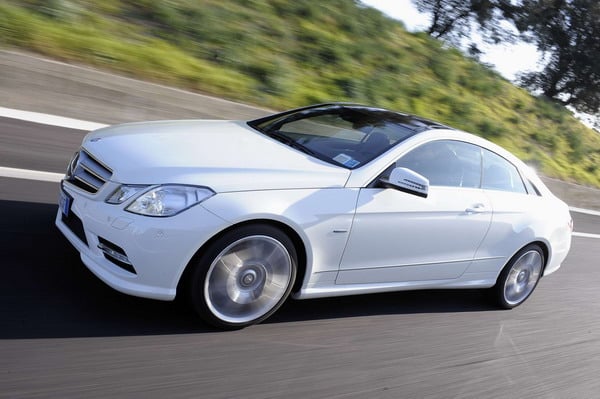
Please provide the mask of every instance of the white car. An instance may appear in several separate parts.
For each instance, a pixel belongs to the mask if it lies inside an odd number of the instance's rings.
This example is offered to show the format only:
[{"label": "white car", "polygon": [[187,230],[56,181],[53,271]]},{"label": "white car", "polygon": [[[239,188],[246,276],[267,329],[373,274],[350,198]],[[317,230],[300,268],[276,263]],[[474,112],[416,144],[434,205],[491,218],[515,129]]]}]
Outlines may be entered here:
[{"label": "white car", "polygon": [[512,308],[526,301],[541,277],[556,271],[570,250],[572,222],[567,205],[555,197],[530,168],[503,149],[485,139],[418,117],[366,106],[336,103],[310,106],[251,121],[162,121],[117,125],[88,133],[62,181],[56,225],[78,250],[85,265],[110,287],[131,295],[170,301],[177,296],[187,296],[203,320],[222,328],[241,328],[267,319],[290,295],[299,299],[418,289],[463,288],[488,288],[502,308]]}]

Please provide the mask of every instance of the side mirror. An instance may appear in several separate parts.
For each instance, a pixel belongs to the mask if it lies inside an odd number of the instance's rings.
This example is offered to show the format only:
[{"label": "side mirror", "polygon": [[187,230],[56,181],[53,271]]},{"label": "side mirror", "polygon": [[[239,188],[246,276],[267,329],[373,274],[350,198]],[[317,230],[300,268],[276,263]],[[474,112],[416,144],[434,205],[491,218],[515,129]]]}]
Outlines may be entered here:
[{"label": "side mirror", "polygon": [[396,167],[391,171],[389,179],[380,179],[380,183],[387,188],[391,188],[421,197],[428,198],[429,180],[425,177],[408,168],[400,167]]}]

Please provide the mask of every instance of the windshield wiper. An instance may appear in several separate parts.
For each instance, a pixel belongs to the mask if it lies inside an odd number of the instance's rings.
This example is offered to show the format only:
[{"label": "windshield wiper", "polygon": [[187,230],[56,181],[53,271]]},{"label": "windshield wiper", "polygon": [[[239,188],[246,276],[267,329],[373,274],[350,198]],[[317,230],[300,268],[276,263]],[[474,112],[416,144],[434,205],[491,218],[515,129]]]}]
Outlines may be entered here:
[{"label": "windshield wiper", "polygon": [[267,136],[271,137],[283,143],[301,151],[307,154],[311,155],[320,159],[322,157],[312,150],[303,145],[299,143],[295,140],[277,131],[268,131],[264,132]]}]

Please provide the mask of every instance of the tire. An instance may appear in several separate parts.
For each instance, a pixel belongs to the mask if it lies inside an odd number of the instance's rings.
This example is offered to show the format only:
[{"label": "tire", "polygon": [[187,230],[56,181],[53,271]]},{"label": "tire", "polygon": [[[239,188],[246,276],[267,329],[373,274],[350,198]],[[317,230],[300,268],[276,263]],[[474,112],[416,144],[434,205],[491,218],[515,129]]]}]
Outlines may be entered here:
[{"label": "tire", "polygon": [[261,224],[243,226],[227,232],[205,248],[193,266],[189,284],[189,297],[194,310],[209,324],[222,329],[239,329],[261,322],[274,313],[283,303],[289,295],[295,280],[297,269],[297,255],[292,241],[284,232],[273,226]]},{"label": "tire", "polygon": [[530,244],[522,249],[514,255],[504,268],[499,276],[495,286],[491,290],[492,297],[499,307],[506,309],[510,309],[520,305],[530,296],[536,287],[542,275],[545,263],[544,253],[541,247],[536,244]]}]

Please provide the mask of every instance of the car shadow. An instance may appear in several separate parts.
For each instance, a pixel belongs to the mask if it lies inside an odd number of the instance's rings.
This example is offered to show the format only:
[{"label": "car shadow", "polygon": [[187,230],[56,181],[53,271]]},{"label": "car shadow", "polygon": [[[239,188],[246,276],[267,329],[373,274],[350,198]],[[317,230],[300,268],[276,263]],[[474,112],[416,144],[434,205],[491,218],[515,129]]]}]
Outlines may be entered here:
[{"label": "car shadow", "polygon": [[475,312],[497,310],[488,299],[483,290],[423,290],[421,291],[409,291],[328,298],[294,301],[289,301],[282,306],[279,311],[263,323],[276,323],[326,319],[360,317],[378,315],[394,315],[403,314],[436,313]]},{"label": "car shadow", "polygon": [[[0,212],[3,216],[3,222],[0,226],[0,238],[2,259],[1,266],[3,276],[0,280],[0,339],[90,337],[179,334],[215,332],[216,330],[201,322],[189,308],[180,302],[162,302],[124,295],[108,287],[93,275],[82,263],[77,252],[53,225],[58,205],[0,200]],[[311,320],[419,313],[469,312],[493,309],[479,290],[453,290],[449,291],[418,291],[297,301],[289,299],[265,324],[284,323]]]}]

